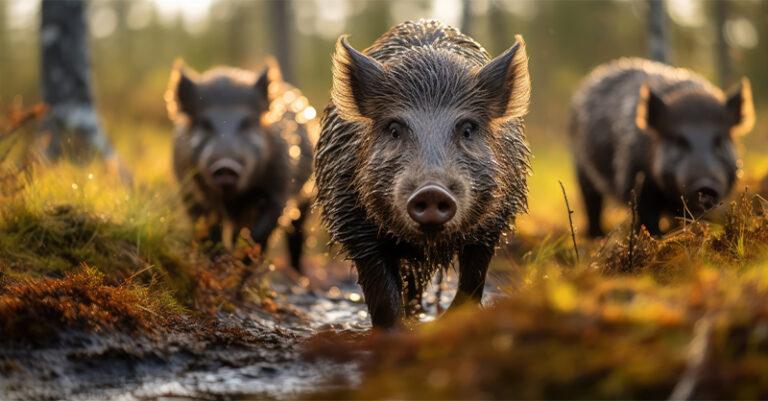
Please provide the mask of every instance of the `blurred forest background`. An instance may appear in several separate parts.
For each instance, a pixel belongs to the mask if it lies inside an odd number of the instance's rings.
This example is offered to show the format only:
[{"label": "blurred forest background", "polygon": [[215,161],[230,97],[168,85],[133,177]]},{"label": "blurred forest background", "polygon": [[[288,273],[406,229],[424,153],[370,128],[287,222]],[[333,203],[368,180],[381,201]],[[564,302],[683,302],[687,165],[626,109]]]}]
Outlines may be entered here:
[{"label": "blurred forest background", "polygon": [[[536,216],[563,207],[557,179],[562,179],[578,203],[568,149],[566,126],[570,98],[581,78],[597,65],[622,56],[648,56],[647,25],[647,1],[572,1],[426,0],[422,1],[302,0],[265,1],[249,0],[92,0],[87,4],[96,106],[107,132],[126,165],[139,179],[170,181],[170,126],[163,98],[173,61],[179,56],[199,72],[221,63],[259,70],[266,55],[276,55],[288,80],[300,88],[319,112],[328,100],[331,83],[330,58],[337,36],[349,32],[351,45],[363,50],[392,25],[408,19],[437,18],[470,34],[495,56],[514,43],[514,34],[522,34],[527,42],[533,85],[532,107],[527,121],[529,141],[536,156],[531,186],[532,215],[523,219],[536,223],[528,226],[545,231],[549,225]],[[732,88],[743,75],[751,79],[758,116],[756,130],[743,140],[746,173],[761,178],[768,169],[768,126],[760,116],[768,105],[764,100],[768,95],[768,1],[750,0],[726,2],[683,0],[665,1],[665,20],[670,64],[693,69],[725,89]],[[0,0],[0,100],[30,104],[40,99],[39,44],[40,2],[33,0]],[[582,225],[583,215],[576,218],[577,225]]]}]

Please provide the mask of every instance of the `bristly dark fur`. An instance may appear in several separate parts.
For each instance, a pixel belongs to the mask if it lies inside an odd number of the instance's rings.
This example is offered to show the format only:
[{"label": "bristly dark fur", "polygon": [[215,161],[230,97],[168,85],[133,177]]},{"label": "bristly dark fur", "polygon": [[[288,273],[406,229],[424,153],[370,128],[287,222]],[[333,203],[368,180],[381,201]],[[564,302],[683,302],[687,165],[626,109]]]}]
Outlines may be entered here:
[{"label": "bristly dark fur", "polygon": [[[275,229],[284,210],[298,208],[301,214],[293,222],[293,226],[286,225],[292,264],[298,268],[303,238],[301,225],[309,208],[311,194],[302,191],[311,174],[313,151],[313,141],[317,127],[312,109],[308,119],[305,112],[310,106],[297,89],[282,81],[276,64],[270,60],[269,65],[260,76],[249,71],[228,67],[218,67],[198,76],[179,63],[173,72],[167,96],[169,114],[175,125],[174,150],[174,170],[178,179],[184,184],[185,199],[189,213],[194,220],[204,217],[210,226],[208,237],[215,242],[221,241],[226,248],[231,248],[242,228],[249,228],[252,240],[264,248],[271,233]],[[243,175],[248,182],[240,183],[234,192],[223,193],[214,186],[206,172],[204,155],[212,152],[239,160],[244,164]],[[222,124],[204,131],[200,122],[206,119]],[[240,121],[226,121],[232,116],[241,116],[249,128],[236,128]]]},{"label": "bristly dark fur", "polygon": [[642,59],[621,59],[596,68],[585,80],[574,96],[571,109],[570,131],[578,176],[584,197],[592,236],[602,235],[599,219],[603,196],[610,196],[625,202],[630,201],[632,190],[642,176],[639,205],[640,223],[654,234],[659,234],[658,222],[661,212],[682,215],[682,195],[686,198],[689,207],[694,208],[697,202],[696,196],[690,192],[694,182],[707,180],[722,198],[733,185],[737,170],[733,141],[736,136],[751,129],[753,114],[748,80],[743,80],[741,88],[727,99],[723,92],[700,76],[689,71]]},{"label": "bristly dark fur", "polygon": [[[341,244],[344,251],[357,265],[361,283],[375,324],[387,326],[390,322],[376,319],[377,310],[389,308],[400,310],[399,299],[390,299],[391,287],[402,286],[401,275],[406,279],[406,303],[412,299],[438,267],[448,267],[455,255],[471,244],[489,250],[488,261],[503,232],[511,229],[515,215],[526,210],[528,162],[529,151],[525,141],[522,118],[527,110],[530,91],[524,45],[520,37],[516,46],[495,60],[500,68],[484,69],[491,61],[487,52],[471,38],[438,21],[404,22],[392,28],[363,52],[367,58],[350,48],[343,36],[339,41],[334,59],[334,82],[332,97],[322,116],[322,130],[316,152],[315,167],[318,192],[317,201],[333,241]],[[432,237],[421,235],[410,227],[413,223],[397,201],[404,196],[395,189],[416,190],[401,180],[414,177],[424,181],[428,163],[409,152],[393,153],[382,147],[379,133],[387,114],[395,110],[417,114],[465,111],[489,124],[479,148],[465,150],[464,154],[438,152],[443,167],[453,174],[441,178],[465,204],[451,223],[449,234]],[[391,266],[400,266],[397,279],[390,283],[385,277]],[[372,96],[361,98],[354,90],[364,86]],[[480,70],[487,74],[501,75],[501,79],[480,79]],[[419,138],[421,147],[433,146],[427,139]],[[466,157],[473,152],[490,157]]]}]

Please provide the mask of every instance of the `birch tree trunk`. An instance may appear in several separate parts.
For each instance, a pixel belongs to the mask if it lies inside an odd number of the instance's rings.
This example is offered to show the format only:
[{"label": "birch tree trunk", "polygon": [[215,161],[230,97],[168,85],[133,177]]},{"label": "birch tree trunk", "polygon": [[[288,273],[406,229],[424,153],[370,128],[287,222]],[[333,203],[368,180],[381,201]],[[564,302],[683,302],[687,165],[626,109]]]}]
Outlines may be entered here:
[{"label": "birch tree trunk", "polygon": [[93,104],[91,73],[88,50],[88,32],[84,0],[43,0],[41,8],[41,76],[43,100],[50,106],[49,111],[41,127],[45,155],[53,161],[64,156],[83,163],[95,156],[106,157],[112,156],[113,150],[101,126],[99,118]]}]

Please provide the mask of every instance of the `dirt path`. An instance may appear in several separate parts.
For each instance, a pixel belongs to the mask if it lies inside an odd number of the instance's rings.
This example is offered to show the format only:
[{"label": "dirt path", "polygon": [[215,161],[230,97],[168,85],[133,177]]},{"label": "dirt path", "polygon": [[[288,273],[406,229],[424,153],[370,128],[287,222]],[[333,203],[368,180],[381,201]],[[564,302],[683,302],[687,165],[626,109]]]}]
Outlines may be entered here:
[{"label": "dirt path", "polygon": [[[42,344],[8,344],[0,348],[0,389],[4,389],[3,399],[74,399],[151,400],[163,398],[204,399],[270,398],[279,399],[292,399],[303,393],[329,389],[335,386],[356,386],[360,379],[356,363],[341,364],[325,360],[310,361],[302,357],[302,343],[316,333],[329,330],[365,333],[371,328],[359,288],[348,265],[336,264],[306,272],[311,279],[291,280],[278,271],[271,279],[270,288],[277,293],[276,302],[284,312],[276,315],[240,310],[230,314],[218,314],[218,324],[222,327],[238,327],[247,334],[231,337],[226,330],[202,339],[185,333],[160,338],[138,337],[117,333],[88,334],[80,332],[62,332],[58,339]],[[436,314],[436,286],[432,286],[425,302],[426,313],[422,320],[432,320]],[[452,297],[454,280],[449,278],[442,292],[442,304],[447,305]],[[495,287],[492,282],[486,289],[492,293]]]}]

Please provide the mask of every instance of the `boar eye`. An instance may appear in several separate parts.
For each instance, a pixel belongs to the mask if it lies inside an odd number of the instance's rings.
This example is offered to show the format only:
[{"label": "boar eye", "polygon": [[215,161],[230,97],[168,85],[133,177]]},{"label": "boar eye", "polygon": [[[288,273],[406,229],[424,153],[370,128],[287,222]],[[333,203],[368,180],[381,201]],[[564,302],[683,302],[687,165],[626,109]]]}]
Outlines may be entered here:
[{"label": "boar eye", "polygon": [[678,136],[674,137],[673,142],[675,146],[681,149],[689,149],[691,148],[690,144],[687,139],[681,136]]},{"label": "boar eye", "polygon": [[390,134],[393,139],[397,139],[401,136],[402,126],[397,122],[391,122],[388,126],[386,131]]},{"label": "boar eye", "polygon": [[250,119],[246,118],[241,121],[239,125],[239,131],[246,131],[250,129],[251,127],[251,123]]},{"label": "boar eye", "polygon": [[725,143],[725,139],[723,135],[716,135],[713,141],[713,147],[718,148],[719,148],[723,147]]},{"label": "boar eye", "polygon": [[207,119],[202,119],[197,121],[197,125],[202,129],[206,131],[211,131],[211,133],[214,129],[212,122],[209,119],[205,118]]},{"label": "boar eye", "polygon": [[469,121],[464,121],[457,124],[458,133],[466,139],[470,139],[475,132],[476,126],[473,122]]}]

